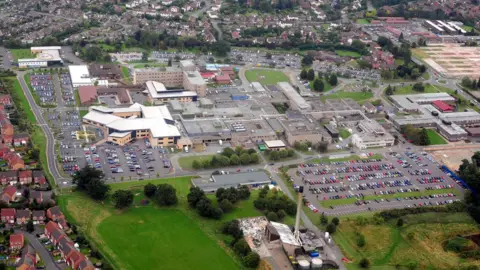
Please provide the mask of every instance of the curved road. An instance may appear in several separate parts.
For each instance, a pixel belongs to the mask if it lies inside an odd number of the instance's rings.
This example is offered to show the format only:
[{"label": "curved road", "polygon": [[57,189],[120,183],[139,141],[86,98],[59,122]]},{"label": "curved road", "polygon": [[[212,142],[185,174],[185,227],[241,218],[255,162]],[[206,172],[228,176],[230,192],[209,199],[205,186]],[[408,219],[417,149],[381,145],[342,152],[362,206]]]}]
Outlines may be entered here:
[{"label": "curved road", "polygon": [[47,123],[43,117],[42,110],[36,103],[24,79],[25,72],[19,72],[17,75],[17,79],[18,79],[32,111],[34,114],[37,121],[37,124],[42,130],[45,135],[46,141],[46,149],[47,166],[53,177],[56,184],[61,186],[63,181],[70,181],[71,179],[65,177],[60,173],[60,169],[58,168],[58,164],[56,160],[55,139]]}]

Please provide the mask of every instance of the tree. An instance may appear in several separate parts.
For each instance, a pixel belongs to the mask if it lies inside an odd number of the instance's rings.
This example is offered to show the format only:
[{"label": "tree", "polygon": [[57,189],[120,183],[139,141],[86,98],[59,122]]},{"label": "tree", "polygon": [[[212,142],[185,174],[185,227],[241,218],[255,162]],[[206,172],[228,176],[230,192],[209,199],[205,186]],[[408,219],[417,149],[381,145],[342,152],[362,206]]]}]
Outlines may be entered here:
[{"label": "tree", "polygon": [[233,166],[240,164],[240,157],[239,159],[238,155],[234,154],[230,157],[230,165],[234,165]]},{"label": "tree", "polygon": [[317,146],[317,150],[321,153],[326,153],[328,150],[328,142],[324,141],[320,141],[322,142],[319,142]]},{"label": "tree", "polygon": [[133,202],[134,196],[132,192],[133,191],[127,190],[116,190],[112,196],[115,208],[119,209],[123,209],[129,207]]},{"label": "tree", "polygon": [[280,157],[278,151],[272,151],[269,155],[269,159],[273,161],[279,160]]},{"label": "tree", "polygon": [[275,212],[269,212],[266,216],[269,221],[278,221],[279,217],[278,216]]},{"label": "tree", "polygon": [[87,60],[93,62],[101,60],[103,57],[103,53],[101,48],[96,46],[90,46],[86,48],[84,55]]},{"label": "tree", "polygon": [[364,247],[366,244],[365,236],[363,234],[359,234],[357,238],[357,246],[360,247]]},{"label": "tree", "polygon": [[330,85],[335,86],[337,85],[338,81],[336,74],[332,74],[329,79],[329,81]]},{"label": "tree", "polygon": [[315,74],[313,70],[314,69],[309,69],[307,73],[307,78],[310,82],[311,81],[315,79]]},{"label": "tree", "polygon": [[167,64],[170,68],[172,65],[172,58],[169,58],[168,60],[168,64]]},{"label": "tree", "polygon": [[257,153],[254,153],[250,154],[250,161],[252,164],[256,164],[259,163],[259,157]]},{"label": "tree", "polygon": [[424,92],[425,90],[425,86],[421,83],[415,83],[412,88],[415,91],[420,92]]},{"label": "tree", "polygon": [[240,163],[243,165],[248,165],[250,162],[251,161],[250,156],[248,153],[243,153],[240,157]]},{"label": "tree", "polygon": [[148,60],[149,55],[148,54],[147,52],[142,52],[142,61],[147,62]]},{"label": "tree", "polygon": [[34,225],[32,220],[29,220],[26,225],[26,228],[27,232],[31,233],[35,230]]},{"label": "tree", "polygon": [[416,79],[421,76],[421,74],[418,68],[413,68],[415,69],[412,69],[410,77],[413,79]]},{"label": "tree", "polygon": [[239,192],[238,193],[237,195],[239,199],[247,199],[249,198],[251,194],[249,189],[248,186],[244,185],[240,186],[237,191]]},{"label": "tree", "polygon": [[282,209],[277,212],[277,217],[278,215],[279,220],[281,220],[287,215],[285,211],[285,210]]},{"label": "tree", "polygon": [[232,148],[228,147],[226,148],[222,151],[222,155],[223,155],[230,158],[234,153],[235,155],[235,151]]},{"label": "tree", "polygon": [[462,86],[469,88],[473,87],[472,86],[472,81],[468,76],[464,76],[466,77],[463,77],[461,82]]},{"label": "tree", "polygon": [[87,194],[89,194],[93,199],[97,200],[101,200],[105,199],[107,194],[110,189],[110,186],[106,185],[103,180],[95,180],[91,179],[87,186]]},{"label": "tree", "polygon": [[334,226],[338,226],[340,221],[339,222],[339,218],[338,217],[334,217],[332,220],[332,223],[336,225]]},{"label": "tree", "polygon": [[243,262],[245,266],[250,268],[255,269],[257,268],[260,262],[260,256],[256,253],[252,251],[251,251],[244,257]]},{"label": "tree", "polygon": [[300,71],[300,77],[302,80],[306,80],[307,78],[307,71],[305,69],[302,69],[301,73]]},{"label": "tree", "polygon": [[421,130],[417,144],[420,145],[430,145],[430,141],[427,130],[424,128],[421,129]]},{"label": "tree", "polygon": [[230,43],[226,41],[222,40],[219,41],[212,44],[210,50],[217,56],[223,57],[227,56],[227,53],[229,53],[231,49]]},{"label": "tree", "polygon": [[242,257],[247,255],[251,250],[247,242],[242,238],[237,241],[233,247],[233,249],[235,252],[236,253]]},{"label": "tree", "polygon": [[154,184],[150,183],[148,183],[148,184],[144,186],[144,195],[149,198],[150,198],[154,195],[156,190],[157,190],[157,188]]},{"label": "tree", "polygon": [[227,199],[223,199],[219,204],[220,207],[224,213],[230,212],[233,208],[233,204]]},{"label": "tree", "polygon": [[322,215],[320,217],[320,222],[323,226],[324,225],[328,224],[328,218],[323,212]]},{"label": "tree", "polygon": [[398,227],[402,227],[404,223],[403,219],[399,218],[401,219],[398,219],[396,224]]},{"label": "tree", "polygon": [[161,184],[157,186],[157,189],[155,193],[155,200],[159,205],[164,206],[168,206],[177,204],[178,200],[176,194],[176,189],[171,186],[172,185],[166,184]]},{"label": "tree", "polygon": [[287,151],[287,155],[288,157],[292,157],[295,156],[295,153],[293,149],[288,149]]},{"label": "tree", "polygon": [[316,91],[320,91],[320,92],[324,90],[324,85],[323,81],[317,78],[317,79],[314,80],[313,85],[313,90]]},{"label": "tree", "polygon": [[301,63],[303,67],[304,66],[309,66],[313,64],[313,60],[314,60],[313,56],[312,56],[308,54],[306,54],[302,59]]},{"label": "tree", "polygon": [[398,39],[399,42],[403,42],[404,40],[403,32],[402,31]]},{"label": "tree", "polygon": [[198,160],[194,160],[192,163],[192,168],[195,169],[202,169],[202,165]]},{"label": "tree", "polygon": [[359,266],[362,268],[369,268],[370,266],[370,261],[366,258],[362,258],[359,263]]},{"label": "tree", "polygon": [[204,191],[197,187],[191,187],[188,195],[187,196],[187,200],[190,206],[192,207],[196,207],[197,204],[201,199],[206,198]]},{"label": "tree", "polygon": [[212,165],[211,160],[206,159],[202,161],[202,166],[200,166],[206,169],[210,168]]},{"label": "tree", "polygon": [[326,231],[330,233],[331,234],[335,233],[336,232],[336,228],[335,224],[331,223],[329,223],[326,228]]},{"label": "tree", "polygon": [[385,93],[388,97],[389,96],[394,94],[394,92],[392,88],[391,85],[388,85],[385,91]]}]

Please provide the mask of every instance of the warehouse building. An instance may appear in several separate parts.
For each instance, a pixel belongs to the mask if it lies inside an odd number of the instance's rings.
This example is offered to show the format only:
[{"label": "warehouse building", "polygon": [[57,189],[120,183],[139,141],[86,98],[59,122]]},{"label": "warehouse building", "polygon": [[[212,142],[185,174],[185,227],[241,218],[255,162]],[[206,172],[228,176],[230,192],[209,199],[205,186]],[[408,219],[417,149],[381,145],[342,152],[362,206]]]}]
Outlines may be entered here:
[{"label": "warehouse building", "polygon": [[255,171],[253,172],[246,172],[242,173],[226,174],[212,175],[210,179],[206,179],[198,178],[192,179],[192,184],[196,187],[198,187],[207,193],[214,193],[217,189],[222,188],[226,188],[244,186],[248,186],[251,188],[256,188],[268,185],[272,182],[268,175],[263,171]]},{"label": "warehouse building", "polygon": [[88,86],[93,86],[95,81],[91,78],[89,70],[87,65],[71,65],[69,66],[68,66],[71,79],[71,80],[73,87]]},{"label": "warehouse building", "polygon": [[47,67],[55,65],[63,65],[63,61],[60,56],[61,47],[57,46],[49,46],[45,47],[31,47],[31,53],[37,56],[34,58],[22,59],[18,59],[18,64],[19,68],[30,68]]}]

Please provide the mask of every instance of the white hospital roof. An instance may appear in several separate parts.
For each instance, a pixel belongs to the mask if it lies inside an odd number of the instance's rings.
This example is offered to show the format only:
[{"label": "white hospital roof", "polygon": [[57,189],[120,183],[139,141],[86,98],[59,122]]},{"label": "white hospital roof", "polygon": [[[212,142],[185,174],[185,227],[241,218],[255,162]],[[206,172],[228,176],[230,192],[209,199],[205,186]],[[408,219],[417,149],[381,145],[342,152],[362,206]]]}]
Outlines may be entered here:
[{"label": "white hospital roof", "polygon": [[270,141],[265,141],[265,145],[270,148],[275,147],[284,147],[286,146],[284,142],[281,140],[272,140]]},{"label": "white hospital roof", "polygon": [[147,86],[146,92],[154,99],[165,98],[186,97],[193,97],[198,95],[195,91],[168,91],[162,83],[154,81],[147,81],[146,84],[146,88]]},{"label": "white hospital roof", "polygon": [[69,65],[69,70],[72,82],[73,85],[78,84],[87,84],[92,83],[92,79],[90,78],[90,74],[87,65]]},{"label": "white hospital roof", "polygon": [[111,137],[122,138],[128,135],[128,134],[132,134],[129,132],[114,132],[108,135]]}]

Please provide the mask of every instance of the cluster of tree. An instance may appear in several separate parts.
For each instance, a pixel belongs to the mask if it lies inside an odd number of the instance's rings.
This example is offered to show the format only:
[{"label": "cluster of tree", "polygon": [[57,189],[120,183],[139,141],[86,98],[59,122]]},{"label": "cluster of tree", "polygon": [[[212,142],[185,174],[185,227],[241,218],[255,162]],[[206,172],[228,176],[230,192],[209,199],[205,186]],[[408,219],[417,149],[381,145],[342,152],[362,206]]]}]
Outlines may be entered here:
[{"label": "cluster of tree", "polygon": [[0,68],[0,77],[9,77],[16,76],[16,74],[13,70]]},{"label": "cluster of tree", "polygon": [[477,80],[474,79],[473,81],[467,76],[466,76],[462,78],[461,84],[462,86],[473,90],[477,90],[480,89],[480,78]]},{"label": "cluster of tree", "polygon": [[403,59],[404,61],[404,65],[408,65],[411,61],[411,54],[410,45],[407,43],[402,43],[400,47],[396,46],[391,40],[386,37],[382,36],[378,36],[377,43],[381,46],[383,50],[390,51],[388,52],[392,53],[395,58]]},{"label": "cluster of tree", "polygon": [[457,236],[453,238],[448,240],[444,243],[444,248],[445,250],[454,252],[459,253],[463,252],[468,251],[475,248],[475,244],[470,240],[460,236]]},{"label": "cluster of tree", "polygon": [[460,202],[455,202],[444,207],[432,207],[410,208],[395,209],[385,210],[375,214],[374,217],[378,217],[384,221],[388,221],[398,219],[404,216],[408,215],[432,212],[448,212],[452,213],[465,211],[466,208],[464,203]]},{"label": "cluster of tree", "polygon": [[210,160],[206,159],[201,162],[195,159],[192,163],[192,167],[195,169],[202,169],[215,168],[229,166],[245,165],[252,164],[256,164],[259,162],[259,158],[258,154],[255,149],[245,149],[241,146],[237,146],[234,151],[232,148],[228,147],[223,150],[221,154],[214,155]]},{"label": "cluster of tree", "polygon": [[418,65],[413,62],[411,62],[407,65],[403,64],[396,67],[398,68],[392,70],[386,69],[381,71],[381,76],[382,78],[387,80],[394,79],[398,79],[402,78],[415,80],[419,78],[428,69],[423,65]]},{"label": "cluster of tree", "polygon": [[313,69],[308,69],[310,70],[303,69],[300,74],[300,78],[304,80],[313,81],[313,85],[312,86],[313,90],[318,91],[323,91],[325,86],[324,81],[325,79],[330,85],[335,86],[338,84],[338,80],[337,75],[333,73],[330,76],[326,75],[323,78],[323,74],[319,72],[317,77],[315,79],[315,73]]},{"label": "cluster of tree", "polygon": [[73,176],[72,181],[73,184],[76,185],[76,189],[85,193],[95,200],[101,200],[105,199],[110,188],[103,180],[104,176],[103,172],[94,168],[88,167],[90,166],[85,166],[85,167],[76,172]]},{"label": "cluster of tree", "polygon": [[295,152],[291,149],[283,149],[279,151],[271,150],[266,150],[265,153],[269,160],[274,161],[275,161],[291,157],[295,156]]},{"label": "cluster of tree", "polygon": [[465,202],[469,213],[476,221],[480,223],[480,194],[479,196],[480,188],[480,181],[477,179],[480,179],[480,172],[477,164],[480,164],[480,152],[476,152],[472,157],[472,161],[466,160],[467,159],[462,160],[462,163],[459,168],[459,175],[465,182],[473,191],[465,196]]},{"label": "cluster of tree", "polygon": [[276,190],[270,190],[268,186],[264,186],[259,193],[258,198],[254,202],[254,207],[266,213],[267,220],[274,221],[279,221],[283,219],[287,215],[294,216],[296,213],[297,204],[290,199],[283,193]]},{"label": "cluster of tree", "polygon": [[419,82],[420,83],[416,83],[412,86],[412,90],[416,91],[417,92],[424,92],[425,90],[425,85],[424,87],[423,83]]},{"label": "cluster of tree", "polygon": [[112,198],[115,208],[119,209],[123,209],[128,207],[132,204],[134,199],[134,195],[132,191],[128,190],[118,190],[113,193]]},{"label": "cluster of tree", "polygon": [[323,226],[327,226],[325,228],[325,230],[331,234],[335,233],[338,225],[339,225],[340,220],[336,217],[333,218],[329,224],[328,219],[328,218],[323,212],[320,217],[320,222]]},{"label": "cluster of tree", "polygon": [[396,90],[396,88],[394,85],[393,87],[390,85],[388,85],[385,91],[385,93],[388,97],[389,96],[394,94]]},{"label": "cluster of tree", "polygon": [[217,219],[217,220],[221,218],[223,214],[222,208],[214,207],[212,204],[212,200],[208,199],[203,190],[197,187],[191,187],[188,195],[187,196],[187,200],[190,206],[196,210],[201,216],[210,218]]},{"label": "cluster of tree", "polygon": [[146,197],[151,199],[161,206],[169,206],[176,205],[178,201],[175,188],[168,184],[160,184],[156,186],[152,183],[148,183],[148,184],[144,186],[144,193]]},{"label": "cluster of tree", "polygon": [[221,188],[217,189],[216,194],[215,193],[218,204],[224,213],[231,211],[233,208],[235,203],[239,200],[244,200],[249,198],[250,196],[250,192],[248,187],[246,186],[241,186],[237,188],[231,187],[227,189]]},{"label": "cluster of tree", "polygon": [[295,5],[296,1],[288,0],[282,0],[273,2],[264,0],[255,0],[251,1],[243,0],[238,1],[238,2],[242,8],[246,8],[247,6],[259,11],[266,13],[270,13],[276,10],[281,10],[292,9]]},{"label": "cluster of tree", "polygon": [[231,220],[233,221],[228,221],[223,224],[221,229],[222,233],[231,237],[229,240],[229,246],[234,250],[236,254],[242,258],[242,262],[244,266],[249,268],[256,269],[260,263],[260,259],[259,255],[251,250],[248,244],[243,237],[243,233],[240,227],[239,220]]},{"label": "cluster of tree", "polygon": [[312,142],[308,141],[304,142],[300,142],[298,141],[294,143],[294,148],[300,151],[304,151],[303,152],[310,150],[308,149],[312,149],[317,151],[321,153],[324,153],[328,151],[328,142],[324,141],[322,136],[322,140],[318,143],[314,145]]},{"label": "cluster of tree", "polygon": [[411,125],[406,125],[401,128],[401,132],[405,138],[415,145],[418,145],[425,146],[430,144],[430,141],[427,130],[424,128],[416,128]]},{"label": "cluster of tree", "polygon": [[80,42],[82,43],[74,44],[72,47],[73,51],[79,52],[80,53],[80,57],[90,62],[111,62],[111,58],[109,54],[105,50],[98,46],[94,45],[88,45],[84,42]]}]

